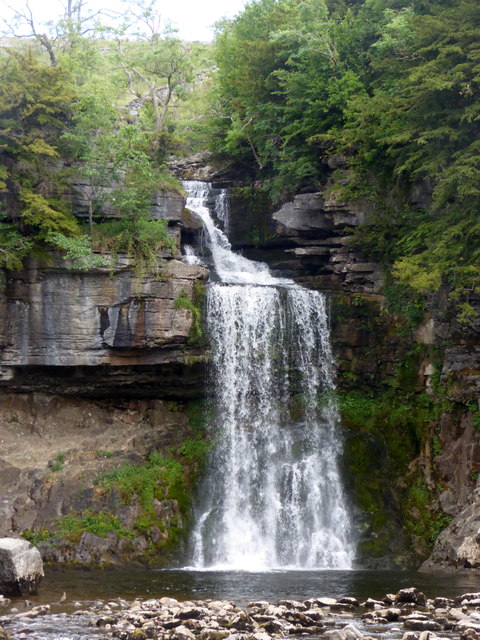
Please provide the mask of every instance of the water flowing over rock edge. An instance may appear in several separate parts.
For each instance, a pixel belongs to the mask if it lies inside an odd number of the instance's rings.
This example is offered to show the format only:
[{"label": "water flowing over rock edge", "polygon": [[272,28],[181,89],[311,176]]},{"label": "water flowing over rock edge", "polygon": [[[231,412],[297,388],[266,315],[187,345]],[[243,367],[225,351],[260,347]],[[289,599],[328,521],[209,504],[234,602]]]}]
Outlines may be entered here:
[{"label": "water flowing over rock edge", "polygon": [[[417,563],[428,554],[432,530],[406,492],[409,487],[430,491],[431,482],[441,487],[441,493],[428,500],[445,510],[432,513],[449,518],[457,516],[461,525],[463,509],[476,502],[472,494],[478,479],[478,436],[475,424],[478,393],[478,329],[475,324],[460,325],[456,319],[447,290],[443,290],[429,302],[427,316],[416,325],[414,339],[407,338],[397,315],[387,313],[379,266],[365,260],[358,249],[348,248],[349,226],[360,224],[369,210],[349,203],[338,203],[322,190],[316,194],[303,194],[290,203],[291,222],[278,232],[270,226],[264,230],[264,212],[272,219],[273,208],[254,209],[255,220],[244,218],[258,229],[256,237],[237,239],[235,243],[253,257],[260,257],[310,287],[320,287],[334,292],[334,348],[339,364],[341,389],[362,391],[366,386],[381,394],[398,381],[397,370],[407,371],[411,378],[402,388],[410,392],[432,387],[440,376],[449,398],[454,398],[453,409],[442,415],[434,431],[421,438],[419,449],[410,460],[415,465],[412,477],[406,466],[400,473],[386,474],[385,459],[382,454],[378,480],[371,491],[357,474],[356,485],[380,498],[380,507],[393,524],[394,536],[368,521],[363,525],[367,530],[364,558],[382,567],[391,562],[404,566]],[[48,395],[48,405],[58,402],[51,393],[67,384],[66,393],[83,393],[89,398],[104,388],[109,396],[120,379],[123,393],[139,394],[139,387],[130,383],[140,379],[145,395],[165,391],[179,399],[178,385],[168,381],[181,379],[176,360],[160,368],[169,374],[156,386],[145,367],[124,367],[126,351],[121,359],[96,369],[102,375],[94,385],[90,366],[81,372],[81,367],[48,367],[18,366],[15,378],[4,376],[1,382],[3,390],[26,393],[20,398],[32,407],[32,415],[24,424],[25,432],[41,428],[47,395],[38,397],[38,389]],[[453,533],[450,543],[433,558],[434,566],[461,567],[478,565],[479,548],[473,539],[467,548],[462,542],[470,533]],[[29,268],[25,274],[10,274],[0,287],[0,330],[2,346],[9,343],[7,305],[11,299],[11,278],[18,280],[21,295],[36,285]],[[380,452],[395,453],[379,427],[373,435],[349,428],[348,438],[368,440]],[[175,217],[185,225],[181,232],[190,242],[194,227],[184,214],[182,199],[177,197]],[[233,199],[236,207],[251,199],[252,191],[239,184]],[[308,232],[298,227],[295,210],[303,211],[306,206],[308,210],[308,224],[315,223]],[[58,311],[75,273],[65,272],[65,286],[61,287],[53,313]],[[1,410],[6,427],[12,427],[10,405],[11,399],[5,395]],[[196,368],[193,394],[199,394],[204,364]],[[51,269],[32,265],[40,277],[46,277]],[[367,511],[374,505],[378,514],[378,503],[370,500],[364,505]],[[435,535],[446,522],[441,520],[432,528]],[[421,346],[422,352],[411,357],[408,352]],[[397,485],[397,478],[405,478],[408,487]],[[400,542],[393,549],[389,544],[396,539]],[[16,515],[23,520],[25,514],[21,509]],[[126,413],[136,411],[131,404]],[[145,353],[152,353],[147,342]],[[477,309],[478,301],[472,298],[472,303]],[[422,497],[421,512],[426,513]],[[193,370],[189,365],[183,372]],[[419,407],[410,405],[413,412]],[[220,179],[212,175],[206,179]]]},{"label": "water flowing over rock edge", "polygon": [[[207,183],[185,182],[188,208],[204,223],[203,243],[208,251],[214,275],[221,283],[211,283],[207,289],[206,324],[212,351],[210,379],[215,405],[215,413],[210,428],[215,444],[199,494],[195,515],[196,521],[192,537],[192,562],[197,567],[258,570],[277,566],[339,568],[351,568],[354,553],[351,525],[338,467],[341,440],[336,428],[338,420],[334,396],[334,370],[324,297],[320,293],[307,290],[289,280],[274,277],[265,264],[252,261],[232,252],[227,236],[214,222],[212,216],[221,210],[224,227],[229,226],[223,194]],[[295,419],[289,407],[295,394],[299,399]],[[322,407],[317,407],[321,392],[325,397]]]}]

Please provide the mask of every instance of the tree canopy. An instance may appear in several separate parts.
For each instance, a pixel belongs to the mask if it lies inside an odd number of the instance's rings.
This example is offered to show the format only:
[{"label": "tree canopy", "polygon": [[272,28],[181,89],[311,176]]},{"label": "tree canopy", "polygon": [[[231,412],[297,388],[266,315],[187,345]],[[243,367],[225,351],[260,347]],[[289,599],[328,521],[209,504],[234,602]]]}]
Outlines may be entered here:
[{"label": "tree canopy", "polygon": [[[0,267],[19,268],[27,253],[61,251],[82,269],[99,263],[92,250],[108,249],[112,255],[123,251],[134,256],[137,263],[156,270],[156,254],[159,248],[171,246],[165,222],[150,220],[153,192],[166,188],[180,190],[180,186],[168,173],[164,160],[178,143],[174,134],[180,102],[187,102],[194,85],[194,67],[202,64],[197,51],[205,52],[205,45],[180,42],[169,29],[164,29],[154,0],[135,0],[122,15],[110,16],[100,8],[88,13],[84,1],[67,0],[64,13],[55,23],[37,24],[28,4],[17,6],[15,23],[6,33],[17,35],[2,49],[0,99]],[[87,226],[72,210],[72,193],[81,198],[87,210]]]},{"label": "tree canopy", "polygon": [[[353,179],[337,188],[339,198],[369,197],[377,207],[370,226],[361,230],[357,240],[362,249],[386,264],[393,264],[393,272],[399,280],[422,294],[436,289],[443,283],[450,283],[456,295],[466,295],[480,286],[478,209],[480,204],[479,104],[480,58],[480,7],[475,0],[351,0],[338,2],[323,0],[255,0],[236,19],[222,25],[217,42],[217,86],[212,102],[215,121],[213,147],[244,164],[257,182],[261,181],[274,200],[280,201],[299,190],[315,190],[325,181],[322,160],[331,155],[345,156],[353,172]],[[421,187],[430,201],[419,206],[412,194]]]}]

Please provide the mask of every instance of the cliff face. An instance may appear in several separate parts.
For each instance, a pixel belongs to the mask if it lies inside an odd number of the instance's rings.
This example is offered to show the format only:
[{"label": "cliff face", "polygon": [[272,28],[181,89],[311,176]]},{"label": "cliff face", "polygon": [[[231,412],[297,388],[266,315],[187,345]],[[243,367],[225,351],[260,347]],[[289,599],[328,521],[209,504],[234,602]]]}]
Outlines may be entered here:
[{"label": "cliff face", "polygon": [[[272,268],[306,286],[326,292],[330,299],[334,349],[337,360],[339,393],[345,436],[345,473],[356,508],[361,562],[369,566],[414,565],[427,556],[434,540],[451,519],[456,518],[438,540],[429,566],[480,566],[480,545],[472,533],[472,523],[480,507],[475,489],[480,469],[479,397],[480,365],[478,337],[480,326],[480,299],[474,295],[469,301],[478,314],[466,322],[458,317],[458,311],[446,288],[427,300],[425,310],[419,311],[387,279],[379,265],[366,259],[352,244],[352,229],[368,222],[372,204],[338,202],[334,195],[333,180],[328,180],[323,191],[299,195],[274,211],[252,189],[233,189],[229,227],[234,246],[249,257],[266,261]],[[419,186],[411,197],[417,200],[425,195]],[[468,549],[459,554],[452,549]]]},{"label": "cliff face", "polygon": [[[204,396],[206,352],[196,326],[209,269],[183,264],[180,253],[180,233],[184,226],[184,198],[156,195],[152,215],[169,220],[169,234],[177,240],[177,250],[160,255],[157,274],[138,273],[130,260],[120,255],[113,266],[78,272],[59,258],[46,265],[31,259],[21,272],[4,273],[0,286],[0,472],[0,536],[19,535],[25,532],[43,547],[43,557],[63,562],[95,563],[116,562],[157,556],[157,562],[185,533],[188,514],[187,491],[191,491],[197,463],[195,451],[181,449],[185,442],[199,443],[198,424],[188,418],[197,411],[195,400]],[[114,469],[119,478],[108,479]],[[82,215],[81,200],[76,213]]]},{"label": "cliff face", "polygon": [[[203,392],[203,351],[192,339],[193,312],[178,300],[183,297],[193,304],[200,301],[203,285],[208,277],[208,270],[202,267],[185,265],[181,260],[180,234],[188,226],[184,197],[159,191],[154,197],[151,210],[152,218],[167,220],[169,236],[175,241],[176,250],[165,250],[159,257],[158,271],[154,274],[138,274],[132,261],[121,254],[110,266],[87,271],[77,271],[59,257],[47,265],[30,258],[23,271],[5,274],[0,283],[0,388],[16,391],[38,391],[98,397],[121,393],[134,397],[174,397],[182,387],[181,396],[200,396]],[[86,217],[87,185],[74,184],[70,195],[75,216]],[[105,215],[115,217],[115,211],[104,211]]]},{"label": "cliff face", "polygon": [[[31,260],[22,272],[6,274],[0,286],[0,434],[4,444],[0,457],[0,535],[19,535],[24,531],[34,531],[47,559],[78,562],[112,562],[162,556],[188,529],[188,499],[202,456],[201,412],[192,401],[204,394],[206,353],[193,330],[208,269],[184,264],[178,254],[162,256],[158,276],[139,275],[129,261],[120,257],[114,270],[73,271],[60,261],[46,266]],[[328,182],[324,191],[299,195],[274,211],[255,189],[233,188],[228,226],[233,245],[251,258],[265,260],[274,269],[308,287],[327,292],[331,304],[332,336],[338,367],[339,402],[344,425],[345,473],[356,515],[361,563],[371,566],[416,564],[427,556],[432,540],[454,518],[438,539],[429,566],[480,566],[480,545],[473,530],[480,502],[475,488],[480,470],[478,390],[480,383],[479,320],[460,321],[446,289],[430,298],[421,314],[389,286],[379,265],[367,260],[351,243],[353,227],[367,223],[371,205],[338,203]],[[169,219],[171,235],[193,241],[199,228],[175,198],[173,203],[156,202],[158,216]],[[144,482],[153,474],[164,479],[152,488],[148,507],[132,479],[125,480],[133,463]],[[119,468],[121,477],[111,483],[108,473]],[[166,457],[162,462],[150,457],[158,450]],[[469,300],[480,313],[480,300]],[[106,530],[102,519],[110,519]]]},{"label": "cliff face", "polygon": [[119,393],[131,396],[177,397],[180,385],[182,397],[200,395],[203,391],[202,350],[189,340],[192,329],[193,312],[179,305],[178,300],[182,295],[191,300],[199,293],[208,275],[208,270],[199,266],[189,266],[176,259],[164,260],[158,277],[135,274],[132,264],[123,259],[112,273],[106,269],[83,273],[73,271],[60,264],[46,268],[30,261],[24,271],[8,275],[3,284],[1,298],[2,319],[0,339],[1,376],[0,387],[12,391],[45,391],[80,396],[106,396]]}]

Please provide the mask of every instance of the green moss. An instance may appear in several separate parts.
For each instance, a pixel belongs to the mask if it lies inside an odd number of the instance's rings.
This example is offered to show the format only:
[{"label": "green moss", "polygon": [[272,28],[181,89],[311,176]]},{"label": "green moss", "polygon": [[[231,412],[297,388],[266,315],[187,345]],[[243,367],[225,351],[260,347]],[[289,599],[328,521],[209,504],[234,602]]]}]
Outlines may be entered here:
[{"label": "green moss", "polygon": [[197,432],[204,433],[208,424],[210,412],[206,399],[201,399],[199,400],[195,400],[190,402],[187,407],[188,425]]},{"label": "green moss", "polygon": [[179,309],[181,308],[190,310],[193,316],[191,329],[189,339],[189,343],[197,345],[202,345],[203,341],[202,318],[202,308],[204,293],[204,287],[197,283],[194,287],[194,300],[191,300],[183,289],[175,302],[175,307]]},{"label": "green moss", "polygon": [[[206,401],[191,401],[186,407],[190,431],[189,435],[181,443],[161,451],[153,451],[142,464],[124,463],[94,480],[97,490],[91,508],[81,513],[71,513],[57,520],[52,526],[24,532],[24,537],[35,543],[46,542],[54,544],[61,540],[76,544],[84,531],[101,536],[113,533],[124,539],[124,552],[128,551],[128,543],[140,534],[149,543],[144,556],[158,563],[160,549],[162,557],[175,550],[185,537],[188,527],[193,487],[206,461],[210,445],[205,436],[210,407]],[[131,530],[124,528],[116,514],[107,512],[102,505],[119,500],[125,504],[134,505],[139,512]],[[98,450],[96,456],[102,458],[114,458],[118,452]],[[186,411],[182,403],[172,402],[168,404],[169,411]]]},{"label": "green moss", "polygon": [[383,393],[373,394],[355,392],[340,394],[339,407],[343,424],[346,430],[344,446],[344,459],[350,495],[362,513],[367,534],[360,546],[366,553],[381,556],[388,553],[389,536],[393,535],[394,522],[403,523],[403,531],[407,538],[415,539],[416,548],[427,552],[439,532],[446,524],[446,516],[438,510],[438,487],[426,487],[421,471],[411,467],[411,462],[420,456],[428,443],[433,452],[440,446],[435,426],[446,407],[445,401],[430,397],[424,393],[403,393],[389,389]]},{"label": "green moss", "polygon": [[130,504],[135,497],[137,499],[145,512],[153,513],[153,499],[159,499],[170,498],[182,491],[183,487],[183,469],[181,464],[176,460],[170,457],[162,456],[159,452],[155,451],[150,454],[148,461],[141,465],[126,464],[97,478],[96,484],[107,489],[115,487],[119,490],[123,500],[126,504]]},{"label": "green moss", "polygon": [[475,429],[479,431],[480,431],[480,410],[477,403],[470,402],[467,406],[471,414],[472,418],[472,423]]},{"label": "green moss", "polygon": [[37,545],[42,542],[52,542],[59,539],[65,539],[71,542],[78,542],[84,532],[90,532],[100,537],[104,537],[110,533],[114,533],[121,537],[129,538],[133,537],[133,533],[122,526],[118,517],[109,512],[88,510],[81,514],[68,514],[56,520],[53,526],[50,530],[45,527],[40,527],[39,529],[23,532],[23,537]]},{"label": "green moss", "polygon": [[22,537],[31,542],[33,545],[38,546],[41,542],[52,541],[52,532],[45,527],[41,526],[36,529],[22,531]]},{"label": "green moss", "polygon": [[55,473],[59,472],[63,469],[65,460],[65,455],[66,454],[62,453],[57,455],[55,459],[51,465],[51,471]]},{"label": "green moss", "polygon": [[55,522],[55,533],[56,537],[60,537],[75,541],[79,540],[83,532],[90,532],[98,536],[103,537],[110,533],[115,533],[121,537],[133,537],[133,533],[122,526],[117,515],[105,511],[99,512],[94,512],[90,510],[80,515],[67,514]]},{"label": "green moss", "polygon": [[271,216],[272,204],[267,192],[256,186],[235,187],[230,190],[230,207],[233,212],[237,211],[243,222],[240,241],[244,244],[248,244],[257,248],[266,244],[275,236],[272,231],[272,221]]}]

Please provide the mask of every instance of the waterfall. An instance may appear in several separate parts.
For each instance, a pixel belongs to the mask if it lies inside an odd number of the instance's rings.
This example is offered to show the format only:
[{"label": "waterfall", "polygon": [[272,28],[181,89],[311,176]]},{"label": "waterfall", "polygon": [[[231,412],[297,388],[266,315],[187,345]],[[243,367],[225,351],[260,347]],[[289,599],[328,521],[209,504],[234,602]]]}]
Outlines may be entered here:
[{"label": "waterfall", "polygon": [[187,205],[203,222],[214,272],[219,282],[210,282],[207,293],[206,314],[212,354],[210,379],[215,407],[211,425],[214,448],[199,495],[192,538],[192,564],[199,568],[259,570],[279,567],[345,569],[351,568],[354,553],[349,516],[338,466],[341,441],[337,433],[338,418],[334,395],[334,365],[330,343],[325,300],[322,294],[302,288],[292,281],[273,277],[267,266],[233,253],[226,235],[214,225],[209,209],[209,186],[204,183],[186,182],[185,187],[189,194]]}]

